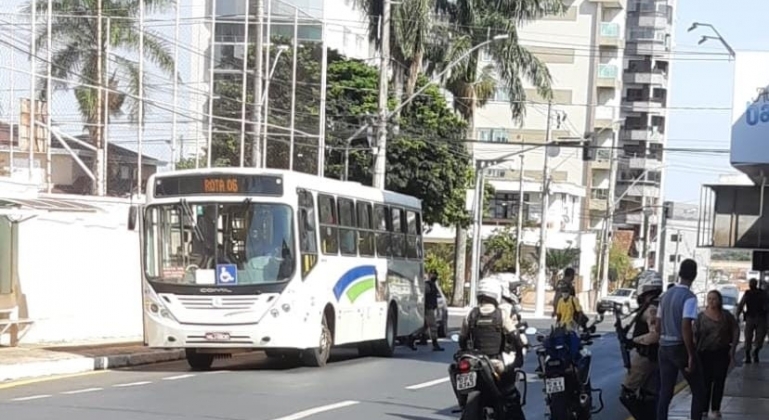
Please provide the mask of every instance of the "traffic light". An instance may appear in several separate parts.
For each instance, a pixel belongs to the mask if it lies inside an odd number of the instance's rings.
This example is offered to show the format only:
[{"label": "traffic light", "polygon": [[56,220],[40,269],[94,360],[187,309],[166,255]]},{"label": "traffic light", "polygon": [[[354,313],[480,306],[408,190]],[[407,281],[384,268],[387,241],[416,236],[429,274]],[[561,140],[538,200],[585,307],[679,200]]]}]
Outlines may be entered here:
[{"label": "traffic light", "polygon": [[588,161],[594,161],[596,156],[595,150],[592,146],[592,139],[588,139],[582,142],[582,160],[587,162]]}]

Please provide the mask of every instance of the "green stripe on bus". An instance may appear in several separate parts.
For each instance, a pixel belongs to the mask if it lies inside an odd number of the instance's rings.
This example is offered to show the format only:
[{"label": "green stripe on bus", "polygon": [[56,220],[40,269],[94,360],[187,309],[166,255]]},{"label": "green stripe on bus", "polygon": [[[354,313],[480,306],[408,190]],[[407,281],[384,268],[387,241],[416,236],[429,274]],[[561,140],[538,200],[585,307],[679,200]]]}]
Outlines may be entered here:
[{"label": "green stripe on bus", "polygon": [[375,285],[374,278],[369,278],[358,282],[348,289],[346,293],[351,302],[355,302],[356,299],[362,294],[369,290],[374,289]]}]

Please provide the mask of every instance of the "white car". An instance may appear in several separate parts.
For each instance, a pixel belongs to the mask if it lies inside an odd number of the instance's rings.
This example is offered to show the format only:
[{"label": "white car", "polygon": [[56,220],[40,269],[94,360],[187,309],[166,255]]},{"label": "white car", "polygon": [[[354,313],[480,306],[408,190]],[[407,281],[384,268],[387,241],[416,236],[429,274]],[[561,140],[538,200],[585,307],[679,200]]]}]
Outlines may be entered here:
[{"label": "white car", "polygon": [[597,310],[600,311],[612,312],[615,306],[620,306],[622,314],[628,314],[635,310],[639,307],[637,300],[637,290],[630,288],[621,288],[615,290],[609,295],[600,300],[597,305]]}]

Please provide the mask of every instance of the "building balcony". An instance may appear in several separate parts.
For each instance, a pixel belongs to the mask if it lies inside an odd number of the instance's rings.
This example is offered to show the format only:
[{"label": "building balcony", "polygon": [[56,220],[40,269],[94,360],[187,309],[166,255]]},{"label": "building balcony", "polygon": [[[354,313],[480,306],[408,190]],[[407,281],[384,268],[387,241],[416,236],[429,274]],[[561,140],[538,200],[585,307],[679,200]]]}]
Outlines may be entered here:
[{"label": "building balcony", "polygon": [[635,128],[627,129],[623,130],[621,136],[624,140],[639,141],[650,142],[654,142],[658,143],[664,141],[665,134],[651,127],[647,129]]},{"label": "building balcony", "polygon": [[608,199],[604,198],[591,198],[589,201],[589,210],[591,211],[595,211],[604,212],[607,210],[608,206]]},{"label": "building balcony", "polygon": [[604,8],[613,9],[626,9],[627,0],[589,0],[590,2],[597,3],[601,3]]},{"label": "building balcony", "polygon": [[638,14],[637,21],[639,27],[647,27],[651,28],[664,29],[668,28],[671,24],[666,14],[658,13],[644,12]]},{"label": "building balcony", "polygon": [[665,111],[665,107],[664,100],[660,99],[652,98],[625,98],[625,100],[629,106],[629,111],[639,113],[649,113],[657,115],[661,114]]},{"label": "building balcony", "polygon": [[643,223],[644,216],[642,212],[623,213],[621,210],[617,210],[617,212],[614,216],[614,224],[638,225],[642,225]]},{"label": "building balcony", "polygon": [[614,129],[617,124],[617,116],[618,112],[615,106],[605,105],[600,105],[595,108],[595,128],[600,129]]},{"label": "building balcony", "polygon": [[625,44],[621,26],[616,23],[602,22],[600,28],[600,32],[598,40],[599,44],[599,47],[620,48],[624,48]]},{"label": "building balcony", "polygon": [[620,183],[617,188],[617,196],[640,197],[658,197],[660,193],[660,187],[653,185],[646,185],[639,183],[632,185],[633,180],[620,180]]},{"label": "building balcony", "polygon": [[631,169],[656,171],[654,170],[660,170],[662,166],[662,162],[656,159],[643,157],[629,157],[628,167]]},{"label": "building balcony", "polygon": [[602,88],[618,89],[621,87],[620,72],[619,67],[615,65],[607,64],[600,64],[598,70],[597,81],[596,83],[597,87]]},{"label": "building balcony", "polygon": [[593,160],[592,167],[594,169],[610,169],[611,161],[611,157],[612,155],[611,150],[602,149],[598,149],[596,153],[596,158],[594,162]]},{"label": "building balcony", "polygon": [[626,70],[623,76],[624,83],[631,84],[653,85],[667,87],[668,81],[667,74],[660,71],[650,69],[648,70]]}]

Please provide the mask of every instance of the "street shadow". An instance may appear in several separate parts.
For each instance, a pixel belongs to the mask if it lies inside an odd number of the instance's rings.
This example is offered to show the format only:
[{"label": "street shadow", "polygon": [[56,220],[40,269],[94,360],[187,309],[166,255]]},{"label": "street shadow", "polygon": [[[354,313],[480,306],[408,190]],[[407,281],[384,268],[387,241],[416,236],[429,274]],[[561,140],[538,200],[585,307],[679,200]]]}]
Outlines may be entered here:
[{"label": "street shadow", "polygon": [[[382,362],[386,360],[415,361],[422,363],[435,363],[447,365],[453,361],[453,356],[457,349],[457,345],[447,339],[441,339],[440,344],[445,350],[441,352],[432,351],[431,345],[423,346],[417,346],[417,350],[413,351],[407,347],[402,345],[396,347],[395,354],[390,358],[381,358],[373,356],[361,356],[355,347],[341,347],[333,349],[328,363],[329,367],[353,366],[357,364]],[[260,351],[240,354],[231,357],[215,360],[210,371],[276,371],[302,373],[316,368],[305,367],[297,357],[268,358],[264,352]],[[193,371],[184,360],[163,363],[151,364],[114,369],[120,371],[147,372],[188,372]],[[454,332],[450,330],[449,335]]]}]

